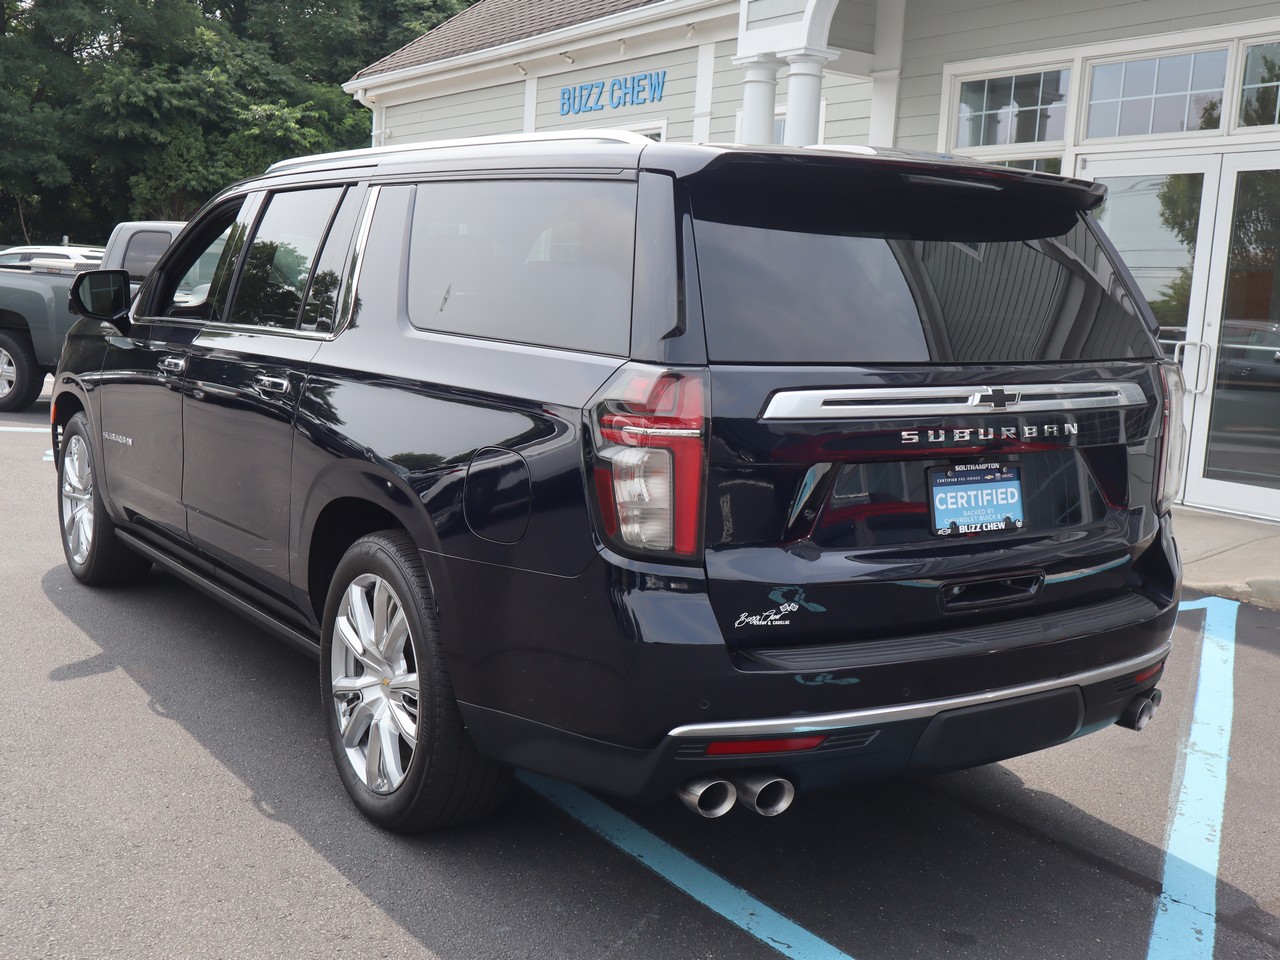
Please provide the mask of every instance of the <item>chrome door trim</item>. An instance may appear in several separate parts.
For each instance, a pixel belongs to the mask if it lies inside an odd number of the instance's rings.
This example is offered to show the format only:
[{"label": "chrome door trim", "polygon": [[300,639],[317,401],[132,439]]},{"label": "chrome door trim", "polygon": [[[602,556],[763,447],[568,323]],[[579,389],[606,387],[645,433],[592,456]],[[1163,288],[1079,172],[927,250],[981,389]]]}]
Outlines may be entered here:
[{"label": "chrome door trim", "polygon": [[1147,400],[1141,385],[1133,381],[1120,380],[1106,383],[1023,384],[1001,386],[975,385],[855,388],[780,391],[771,397],[761,417],[765,420],[860,419],[913,418],[957,414],[1010,413],[1112,409],[1144,405]]}]

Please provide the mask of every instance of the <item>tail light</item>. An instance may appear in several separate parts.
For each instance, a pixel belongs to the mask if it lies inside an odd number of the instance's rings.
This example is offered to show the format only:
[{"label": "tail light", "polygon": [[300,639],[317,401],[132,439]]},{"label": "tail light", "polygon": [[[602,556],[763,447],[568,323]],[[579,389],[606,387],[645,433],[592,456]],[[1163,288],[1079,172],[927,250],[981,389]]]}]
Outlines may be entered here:
[{"label": "tail light", "polygon": [[1156,495],[1158,513],[1164,514],[1168,510],[1180,491],[1184,477],[1187,452],[1186,445],[1186,433],[1183,423],[1183,410],[1185,394],[1185,385],[1180,367],[1164,362],[1160,367],[1163,390],[1163,417],[1159,467]]},{"label": "tail light", "polygon": [[606,539],[624,552],[691,560],[699,557],[705,465],[706,414],[709,387],[706,370],[678,370],[629,363],[621,368],[594,398],[588,412],[593,449],[591,466],[599,526]]}]

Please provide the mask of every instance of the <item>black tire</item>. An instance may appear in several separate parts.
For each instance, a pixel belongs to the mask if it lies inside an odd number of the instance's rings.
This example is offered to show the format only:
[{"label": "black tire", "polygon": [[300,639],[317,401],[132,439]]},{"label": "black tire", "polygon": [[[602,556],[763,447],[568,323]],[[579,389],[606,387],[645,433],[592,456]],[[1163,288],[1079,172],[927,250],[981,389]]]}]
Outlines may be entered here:
[{"label": "black tire", "polygon": [[10,330],[0,330],[0,412],[24,411],[33,404],[42,390],[46,374],[44,369],[40,367],[29,339],[22,333]]},{"label": "black tire", "polygon": [[149,560],[131,550],[115,536],[115,525],[107,513],[97,486],[97,471],[85,413],[76,413],[69,421],[63,431],[58,468],[58,505],[62,544],[68,567],[78,580],[88,585],[99,586],[136,581],[146,574],[151,565]]},{"label": "black tire", "polygon": [[[321,695],[327,735],[339,774],[354,804],[376,825],[395,832],[412,833],[458,825],[488,815],[506,796],[512,775],[507,767],[481,756],[468,736],[459,713],[440,646],[438,621],[426,571],[411,538],[402,531],[381,531],[357,540],[342,558],[331,581],[324,613],[321,646]],[[385,629],[379,634],[374,625],[381,604]],[[356,645],[334,636],[340,630],[346,637],[364,635]],[[405,737],[411,719],[413,741]],[[400,615],[408,634],[402,637]],[[335,691],[335,675],[343,686]]]}]

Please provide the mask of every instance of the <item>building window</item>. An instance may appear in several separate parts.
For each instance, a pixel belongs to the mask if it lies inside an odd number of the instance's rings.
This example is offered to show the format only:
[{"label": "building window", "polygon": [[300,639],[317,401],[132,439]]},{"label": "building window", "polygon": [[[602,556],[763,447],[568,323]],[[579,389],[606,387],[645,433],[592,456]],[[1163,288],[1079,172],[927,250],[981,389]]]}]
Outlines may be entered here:
[{"label": "building window", "polygon": [[992,161],[1000,165],[1013,168],[1057,175],[1062,173],[1062,157],[1039,157],[1035,158],[996,161]]},{"label": "building window", "polygon": [[1277,93],[1280,88],[1280,41],[1246,47],[1246,54],[1240,118],[1240,126],[1263,126],[1280,124],[1280,98]]},{"label": "building window", "polygon": [[1228,50],[1222,49],[1093,65],[1091,72],[1086,138],[1133,136],[1219,129]]},{"label": "building window", "polygon": [[958,125],[956,147],[961,148],[1064,140],[1066,101],[1071,71],[1060,69],[1048,71],[967,81],[961,83]]}]

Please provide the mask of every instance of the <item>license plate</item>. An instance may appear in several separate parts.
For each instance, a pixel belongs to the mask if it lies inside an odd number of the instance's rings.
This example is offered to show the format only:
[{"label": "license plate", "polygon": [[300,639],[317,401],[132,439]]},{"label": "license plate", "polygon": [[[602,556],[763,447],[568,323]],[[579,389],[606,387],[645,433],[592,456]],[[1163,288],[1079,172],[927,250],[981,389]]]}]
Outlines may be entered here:
[{"label": "license plate", "polygon": [[1024,526],[1022,489],[1019,466],[989,462],[976,464],[961,464],[931,469],[928,474],[928,483],[933,531],[938,536],[997,532],[1020,529]]}]

